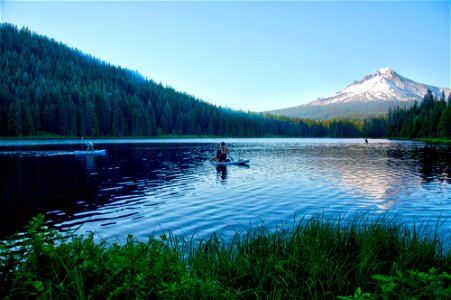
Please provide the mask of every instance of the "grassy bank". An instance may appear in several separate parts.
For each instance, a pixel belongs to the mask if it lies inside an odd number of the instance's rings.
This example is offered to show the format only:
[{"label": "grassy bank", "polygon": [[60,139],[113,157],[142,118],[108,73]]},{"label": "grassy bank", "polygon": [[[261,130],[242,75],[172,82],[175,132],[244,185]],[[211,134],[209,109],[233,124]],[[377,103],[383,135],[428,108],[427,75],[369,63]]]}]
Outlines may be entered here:
[{"label": "grassy bank", "polygon": [[55,231],[48,229],[42,218],[35,218],[30,224],[27,233],[13,251],[3,244],[1,251],[0,298],[5,299],[37,298],[42,299],[240,299],[359,299],[443,299],[451,294],[451,254],[449,249],[443,249],[441,240],[436,237],[420,237],[416,230],[410,231],[385,219],[374,222],[362,220],[349,223],[338,220],[330,221],[318,217],[311,220],[300,220],[271,232],[265,225],[254,227],[245,233],[237,232],[233,238],[226,239],[214,234],[207,240],[196,241],[192,238],[187,240],[168,234],[140,242],[130,236],[121,244],[103,242],[95,243],[93,234],[86,236],[63,237]]}]

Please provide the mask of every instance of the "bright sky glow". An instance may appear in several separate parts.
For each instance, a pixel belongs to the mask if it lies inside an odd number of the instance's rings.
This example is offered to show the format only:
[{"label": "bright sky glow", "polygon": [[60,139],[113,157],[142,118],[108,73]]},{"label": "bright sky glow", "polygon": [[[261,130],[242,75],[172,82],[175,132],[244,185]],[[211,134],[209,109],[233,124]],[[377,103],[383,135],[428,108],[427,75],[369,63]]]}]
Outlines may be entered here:
[{"label": "bright sky glow", "polygon": [[229,2],[205,1],[198,2],[146,1],[0,1],[0,21],[25,26],[34,32],[47,36],[112,64],[137,71],[144,76],[214,104],[242,110],[263,111],[299,105],[321,97],[329,96],[382,67],[391,67],[401,75],[421,83],[442,87],[450,87],[450,1],[347,1]]}]

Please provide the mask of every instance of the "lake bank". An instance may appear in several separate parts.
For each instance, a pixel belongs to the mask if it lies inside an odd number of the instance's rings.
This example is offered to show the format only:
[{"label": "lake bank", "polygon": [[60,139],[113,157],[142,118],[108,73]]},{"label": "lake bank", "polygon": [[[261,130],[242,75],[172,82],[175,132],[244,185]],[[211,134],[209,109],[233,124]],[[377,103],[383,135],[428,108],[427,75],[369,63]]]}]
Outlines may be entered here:
[{"label": "lake bank", "polygon": [[[82,141],[96,140],[100,141],[117,140],[131,141],[132,140],[163,140],[167,139],[171,140],[184,139],[237,139],[263,139],[261,138],[270,139],[319,139],[317,140],[326,139],[330,139],[330,137],[307,137],[275,136],[253,137],[247,137],[219,136],[197,135],[171,135],[149,136],[134,136],[116,137],[112,136],[90,137],[85,137],[81,141],[81,137],[71,136],[49,135],[35,135],[37,136],[17,137],[12,137],[0,136],[0,141],[5,141],[9,140],[16,141],[21,140],[30,141],[34,140],[38,141],[55,140],[64,140],[77,142]],[[391,137],[383,137],[379,138],[374,138],[368,139],[371,143],[371,140],[382,140],[384,139],[398,141],[412,141],[423,142],[428,144],[445,145],[451,145],[451,139],[443,138],[417,138],[411,139]],[[344,137],[336,139],[350,139],[345,137]],[[360,138],[365,142],[365,136]]]},{"label": "lake bank", "polygon": [[207,239],[197,240],[194,236],[180,237],[169,233],[149,238],[147,242],[141,242],[130,236],[122,243],[95,242],[93,234],[87,236],[64,237],[47,227],[42,218],[34,218],[25,235],[21,236],[22,244],[16,247],[14,252],[2,248],[0,295],[4,298],[13,297],[25,297],[64,299],[71,298],[109,298],[198,299],[299,299],[303,298],[318,299],[353,299],[348,295],[367,296],[363,299],[402,297],[444,298],[450,293],[451,275],[451,251],[443,248],[443,243],[438,235],[422,236],[420,232],[421,225],[412,231],[383,217],[373,222],[359,218],[350,221],[341,219],[329,220],[319,216],[312,219],[281,223],[274,232],[263,224],[249,228],[247,232],[238,232],[230,239],[215,233]]}]

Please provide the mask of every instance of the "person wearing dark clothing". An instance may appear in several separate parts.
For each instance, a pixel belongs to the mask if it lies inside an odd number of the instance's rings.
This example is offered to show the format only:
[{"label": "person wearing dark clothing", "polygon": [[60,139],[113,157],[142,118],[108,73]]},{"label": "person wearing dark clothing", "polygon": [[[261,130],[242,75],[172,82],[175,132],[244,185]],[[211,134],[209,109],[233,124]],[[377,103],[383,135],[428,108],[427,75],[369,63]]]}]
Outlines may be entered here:
[{"label": "person wearing dark clothing", "polygon": [[220,148],[221,154],[220,161],[227,161],[228,148],[225,143],[226,142],[222,142]]}]

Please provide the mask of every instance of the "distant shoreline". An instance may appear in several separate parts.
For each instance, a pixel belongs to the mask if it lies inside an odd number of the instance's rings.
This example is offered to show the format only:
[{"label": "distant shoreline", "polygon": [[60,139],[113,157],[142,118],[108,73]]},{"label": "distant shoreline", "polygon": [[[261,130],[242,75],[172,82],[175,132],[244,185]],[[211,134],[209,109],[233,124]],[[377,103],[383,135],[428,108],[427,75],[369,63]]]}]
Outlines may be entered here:
[{"label": "distant shoreline", "polygon": [[[227,136],[186,135],[162,135],[160,136],[120,136],[112,137],[114,136],[91,137],[83,137],[83,140],[90,140],[94,139],[99,140],[111,140],[116,139],[133,140],[156,139],[154,140],[165,139],[219,139],[236,138],[245,139],[268,138],[297,138],[322,139],[326,138],[341,139],[347,139],[348,137],[338,138],[336,137],[304,137],[282,136],[241,137]],[[36,135],[38,136],[20,137],[12,137],[0,136],[0,141],[3,140],[81,140],[81,137],[53,135]],[[408,139],[402,138],[382,137],[380,138],[370,138],[369,141],[382,139],[406,141],[413,141],[424,142],[428,144],[447,145],[451,145],[451,139],[439,138],[422,138]],[[349,137],[350,139],[360,139],[357,137]],[[364,140],[364,137],[360,138]]]}]

